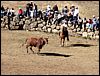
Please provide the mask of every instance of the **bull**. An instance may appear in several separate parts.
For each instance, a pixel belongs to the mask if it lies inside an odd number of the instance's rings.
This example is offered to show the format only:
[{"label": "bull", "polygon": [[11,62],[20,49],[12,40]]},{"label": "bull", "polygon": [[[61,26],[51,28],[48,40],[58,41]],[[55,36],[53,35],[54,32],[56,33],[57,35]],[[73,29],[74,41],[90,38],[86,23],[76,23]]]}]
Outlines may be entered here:
[{"label": "bull", "polygon": [[41,53],[40,52],[40,51],[45,44],[48,44],[48,38],[44,38],[42,37],[38,38],[32,37],[30,37],[26,39],[24,44],[22,44],[23,47],[25,43],[26,44],[27,54],[28,52],[28,48],[30,45],[30,50],[34,53],[33,49],[32,48],[33,46],[38,48],[38,50],[37,54]]}]

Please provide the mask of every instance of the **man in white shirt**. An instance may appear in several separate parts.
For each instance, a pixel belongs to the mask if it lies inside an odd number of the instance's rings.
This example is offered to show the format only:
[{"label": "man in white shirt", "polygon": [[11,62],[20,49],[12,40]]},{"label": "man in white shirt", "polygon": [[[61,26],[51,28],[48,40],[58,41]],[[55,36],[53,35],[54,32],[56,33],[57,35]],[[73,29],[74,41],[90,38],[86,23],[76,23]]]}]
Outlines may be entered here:
[{"label": "man in white shirt", "polygon": [[51,10],[51,6],[49,4],[47,7],[47,11],[50,11]]},{"label": "man in white shirt", "polygon": [[74,13],[73,17],[74,16],[78,16],[79,12],[78,6],[77,8],[76,6]]},{"label": "man in white shirt", "polygon": [[10,11],[11,12],[11,16],[14,17],[15,13],[15,11],[13,7]]},{"label": "man in white shirt", "polygon": [[34,12],[34,10],[30,10],[30,17],[33,18]]}]

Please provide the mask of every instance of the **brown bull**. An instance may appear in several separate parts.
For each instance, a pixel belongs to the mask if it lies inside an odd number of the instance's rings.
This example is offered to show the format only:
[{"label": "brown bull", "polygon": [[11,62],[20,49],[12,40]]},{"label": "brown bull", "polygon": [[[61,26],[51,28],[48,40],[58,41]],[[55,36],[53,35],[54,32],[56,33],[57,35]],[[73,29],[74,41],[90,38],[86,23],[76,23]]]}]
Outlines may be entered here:
[{"label": "brown bull", "polygon": [[29,39],[28,37],[23,45],[22,43],[22,47],[25,43],[26,44],[27,54],[28,52],[28,48],[30,45],[30,49],[34,54],[34,51],[32,49],[33,46],[38,48],[38,55],[40,51],[41,48],[42,50],[42,47],[46,44],[48,44],[48,38],[46,38],[40,37],[42,38],[29,37]]},{"label": "brown bull", "polygon": [[69,36],[68,32],[67,27],[61,26],[61,32],[59,32],[60,42],[60,43],[63,48],[64,45],[65,39],[67,36],[67,41],[69,41]]}]

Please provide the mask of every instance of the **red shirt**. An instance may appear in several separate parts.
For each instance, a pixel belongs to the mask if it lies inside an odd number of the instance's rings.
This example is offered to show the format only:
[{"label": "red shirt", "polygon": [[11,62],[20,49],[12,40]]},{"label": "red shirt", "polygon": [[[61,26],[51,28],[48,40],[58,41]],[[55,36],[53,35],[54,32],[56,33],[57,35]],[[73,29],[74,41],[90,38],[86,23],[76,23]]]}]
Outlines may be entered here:
[{"label": "red shirt", "polygon": [[19,10],[18,14],[22,14],[23,13],[22,9],[19,9]]},{"label": "red shirt", "polygon": [[91,19],[89,19],[88,23],[92,24],[93,23]]}]

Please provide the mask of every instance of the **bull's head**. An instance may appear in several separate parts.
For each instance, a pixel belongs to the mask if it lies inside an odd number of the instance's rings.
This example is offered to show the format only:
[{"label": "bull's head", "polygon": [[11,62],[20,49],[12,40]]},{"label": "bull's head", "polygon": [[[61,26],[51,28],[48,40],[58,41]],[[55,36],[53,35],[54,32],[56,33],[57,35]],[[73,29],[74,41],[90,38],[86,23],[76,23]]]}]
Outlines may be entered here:
[{"label": "bull's head", "polygon": [[48,44],[48,38],[44,38],[45,43]]}]

